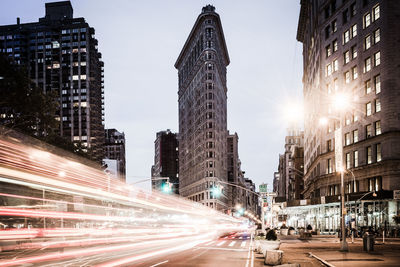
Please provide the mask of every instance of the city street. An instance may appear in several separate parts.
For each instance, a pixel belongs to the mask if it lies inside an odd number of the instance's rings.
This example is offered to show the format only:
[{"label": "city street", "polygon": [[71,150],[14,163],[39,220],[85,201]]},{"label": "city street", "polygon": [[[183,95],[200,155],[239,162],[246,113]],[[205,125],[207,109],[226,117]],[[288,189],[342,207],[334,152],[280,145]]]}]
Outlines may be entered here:
[{"label": "city street", "polygon": [[255,266],[259,266],[254,264],[254,252],[251,250],[253,241],[249,232],[239,232],[215,239],[199,242],[196,236],[185,238],[175,238],[163,240],[141,241],[136,242],[105,245],[88,247],[74,248],[19,250],[3,253],[0,259],[0,266],[15,266],[29,263],[33,266],[112,266],[156,266],[160,265],[167,266],[236,266],[240,267]]}]

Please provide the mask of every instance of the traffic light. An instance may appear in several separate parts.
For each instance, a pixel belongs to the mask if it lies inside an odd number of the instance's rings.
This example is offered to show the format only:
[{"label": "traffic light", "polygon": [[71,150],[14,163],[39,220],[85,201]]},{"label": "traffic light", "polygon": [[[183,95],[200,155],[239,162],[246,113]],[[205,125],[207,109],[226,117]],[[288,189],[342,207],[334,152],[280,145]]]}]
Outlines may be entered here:
[{"label": "traffic light", "polygon": [[167,181],[168,182],[163,183],[162,186],[162,192],[167,193],[168,193],[168,194],[172,192],[172,183],[171,183]]},{"label": "traffic light", "polygon": [[215,186],[211,189],[212,196],[215,198],[219,198],[220,197],[222,193],[222,189],[221,186],[217,186],[219,185]]}]

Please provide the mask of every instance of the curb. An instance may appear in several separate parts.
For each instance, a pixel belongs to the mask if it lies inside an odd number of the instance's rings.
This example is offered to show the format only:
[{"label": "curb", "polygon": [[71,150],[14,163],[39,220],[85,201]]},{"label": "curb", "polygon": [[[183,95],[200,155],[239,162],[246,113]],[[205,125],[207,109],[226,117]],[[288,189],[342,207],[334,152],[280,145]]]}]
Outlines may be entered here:
[{"label": "curb", "polygon": [[329,267],[334,267],[336,266],[329,263],[321,258],[315,255],[310,252],[309,253],[310,257],[314,257],[315,258],[325,265]]}]

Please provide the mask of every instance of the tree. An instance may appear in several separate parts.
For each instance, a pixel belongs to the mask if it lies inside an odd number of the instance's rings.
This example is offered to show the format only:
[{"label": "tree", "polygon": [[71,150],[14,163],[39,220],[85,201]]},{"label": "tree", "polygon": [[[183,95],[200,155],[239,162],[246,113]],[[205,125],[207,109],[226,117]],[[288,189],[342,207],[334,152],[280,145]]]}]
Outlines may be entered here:
[{"label": "tree", "polygon": [[31,81],[27,74],[27,70],[18,65],[12,64],[8,60],[4,55],[0,54],[0,122],[3,126],[20,131],[29,135],[41,138],[52,134],[58,129],[59,123],[56,119],[56,114],[58,106],[57,93],[53,91],[46,94]]},{"label": "tree", "polygon": [[[85,147],[79,142],[74,143],[58,134],[58,130],[60,126],[60,121],[56,115],[59,108],[58,94],[56,90],[45,93],[28,77],[26,69],[20,65],[12,64],[5,55],[0,53],[0,124],[7,127],[3,129],[12,129],[37,138],[58,147],[85,157],[91,159],[93,158],[91,149]],[[0,133],[1,134],[8,134],[6,132]]]}]

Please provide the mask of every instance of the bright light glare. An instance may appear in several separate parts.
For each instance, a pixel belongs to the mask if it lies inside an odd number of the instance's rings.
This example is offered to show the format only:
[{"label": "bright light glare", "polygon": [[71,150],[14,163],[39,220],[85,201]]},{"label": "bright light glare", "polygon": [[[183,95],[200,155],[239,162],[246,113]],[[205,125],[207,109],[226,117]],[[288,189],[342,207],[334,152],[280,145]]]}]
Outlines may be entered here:
[{"label": "bright light glare", "polygon": [[298,122],[302,120],[303,118],[303,113],[304,111],[303,106],[297,103],[292,103],[285,105],[283,112],[285,121],[290,122]]},{"label": "bright light glare", "polygon": [[343,93],[337,93],[334,97],[333,101],[333,105],[336,110],[343,110],[348,108],[350,104],[350,99],[348,95]]},{"label": "bright light glare", "polygon": [[328,119],[325,117],[323,117],[319,119],[319,124],[324,126],[325,125],[329,124],[328,123]]}]

